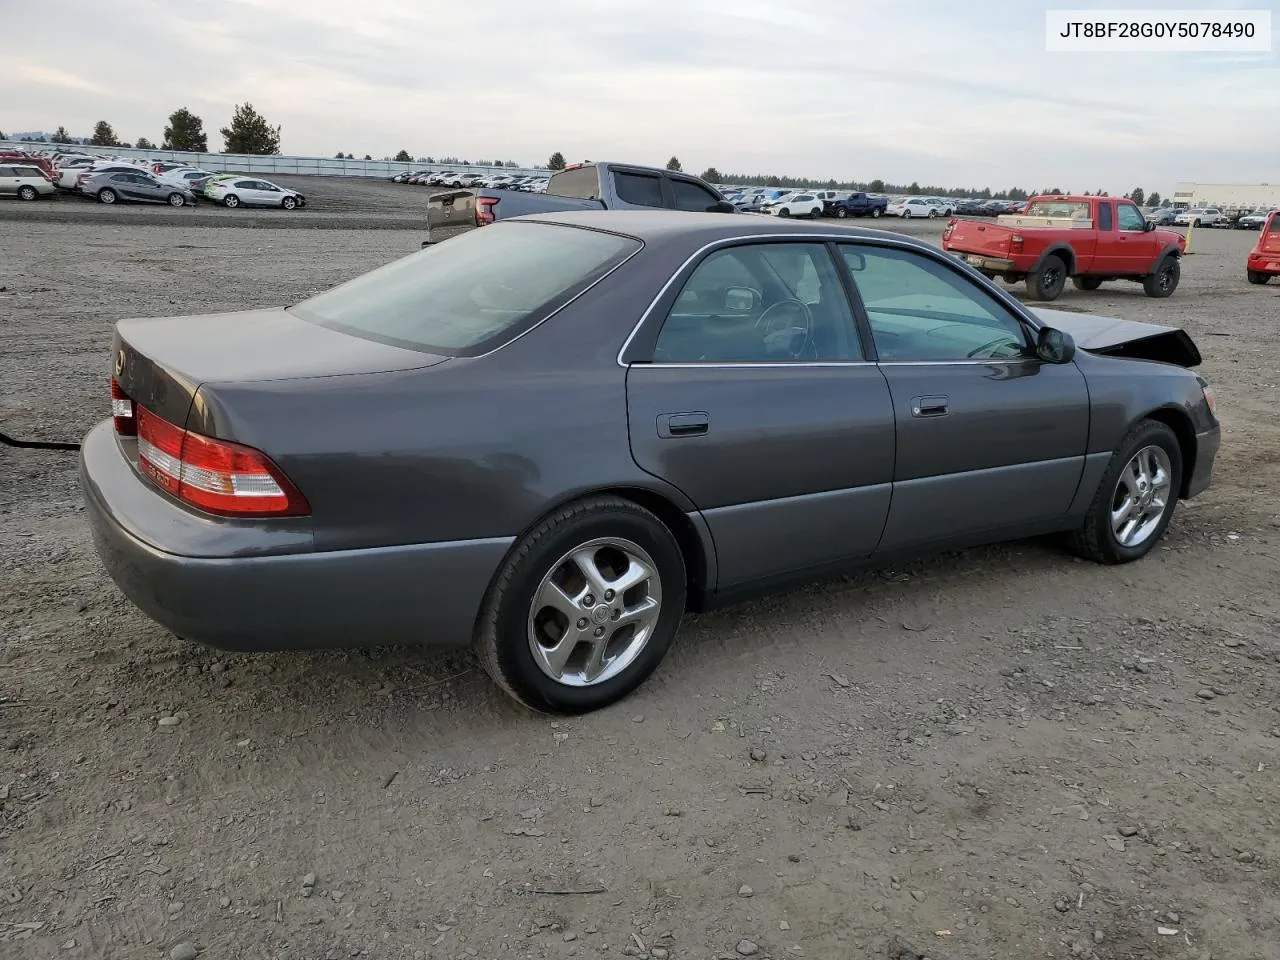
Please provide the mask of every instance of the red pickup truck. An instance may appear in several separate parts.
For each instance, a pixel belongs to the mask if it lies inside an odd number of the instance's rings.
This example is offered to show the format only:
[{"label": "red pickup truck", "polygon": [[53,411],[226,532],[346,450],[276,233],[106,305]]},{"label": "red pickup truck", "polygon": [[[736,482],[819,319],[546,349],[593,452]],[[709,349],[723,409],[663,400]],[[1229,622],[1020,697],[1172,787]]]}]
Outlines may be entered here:
[{"label": "red pickup truck", "polygon": [[1123,198],[1079,196],[1033,196],[1021,212],[1000,216],[993,222],[952,218],[943,231],[943,248],[969,263],[993,280],[998,275],[1011,284],[1025,279],[1028,293],[1033,300],[1052,301],[1060,295],[1069,276],[1079,290],[1096,290],[1103,281],[1121,279],[1142,283],[1148,297],[1164,298],[1175,292],[1180,276],[1180,260],[1187,242],[1181,233],[1159,229],[1149,223],[1136,205]]}]

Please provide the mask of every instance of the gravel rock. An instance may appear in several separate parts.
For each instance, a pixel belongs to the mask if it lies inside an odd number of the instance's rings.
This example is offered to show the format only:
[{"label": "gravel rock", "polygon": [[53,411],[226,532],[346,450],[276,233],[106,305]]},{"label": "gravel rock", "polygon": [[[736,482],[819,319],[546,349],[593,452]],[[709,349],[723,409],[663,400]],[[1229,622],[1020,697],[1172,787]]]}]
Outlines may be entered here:
[{"label": "gravel rock", "polygon": [[926,897],[924,890],[914,889],[910,891],[911,898],[917,902],[922,902]]},{"label": "gravel rock", "polygon": [[738,896],[746,898],[752,897],[754,893],[753,888],[747,884],[742,884],[738,890]]},{"label": "gravel rock", "polygon": [[761,748],[757,747],[750,750],[750,759],[757,762],[764,762],[767,758],[767,752]]},{"label": "gravel rock", "polygon": [[742,956],[753,956],[759,952],[759,948],[756,943],[748,939],[741,939],[736,946],[736,952]]},{"label": "gravel rock", "polygon": [[189,942],[184,942],[178,944],[172,948],[169,954],[170,960],[196,960],[199,954],[199,952],[195,945]]},{"label": "gravel rock", "polygon": [[1093,941],[1097,944],[1103,943],[1105,939],[1105,932],[1100,928],[1093,930]]},{"label": "gravel rock", "polygon": [[1215,693],[1211,690],[1206,688],[1198,691],[1196,695],[1199,698],[1206,701],[1214,699]]},{"label": "gravel rock", "polygon": [[1236,860],[1241,863],[1252,863],[1256,857],[1251,851],[1242,851],[1236,855]]},{"label": "gravel rock", "polygon": [[1138,829],[1131,825],[1125,825],[1118,828],[1118,832],[1121,837],[1133,837],[1138,833]]},{"label": "gravel rock", "polygon": [[159,727],[171,727],[176,726],[180,723],[180,719],[176,716],[170,715],[159,717],[158,724]]}]

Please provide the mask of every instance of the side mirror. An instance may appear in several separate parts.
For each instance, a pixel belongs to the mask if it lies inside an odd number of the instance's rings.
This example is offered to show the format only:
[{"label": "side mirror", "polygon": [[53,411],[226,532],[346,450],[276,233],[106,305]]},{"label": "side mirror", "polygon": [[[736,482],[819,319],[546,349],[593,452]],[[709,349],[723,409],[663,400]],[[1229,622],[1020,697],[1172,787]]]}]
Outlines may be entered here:
[{"label": "side mirror", "polygon": [[1042,327],[1039,331],[1036,344],[1036,354],[1043,362],[1054,364],[1065,364],[1071,362],[1076,351],[1074,340],[1069,333],[1050,327]]},{"label": "side mirror", "polygon": [[864,254],[854,251],[844,250],[841,254],[848,268],[852,272],[862,272],[865,268],[866,260]]},{"label": "side mirror", "polygon": [[1147,220],[1145,223],[1145,232],[1153,232],[1156,228],[1155,222],[1151,220]]},{"label": "side mirror", "polygon": [[730,201],[722,200],[714,204],[709,210],[709,212],[728,213],[736,213],[737,209]]},{"label": "side mirror", "polygon": [[754,289],[742,287],[731,287],[725,290],[723,308],[726,313],[737,314],[749,314],[754,312],[762,298]]}]

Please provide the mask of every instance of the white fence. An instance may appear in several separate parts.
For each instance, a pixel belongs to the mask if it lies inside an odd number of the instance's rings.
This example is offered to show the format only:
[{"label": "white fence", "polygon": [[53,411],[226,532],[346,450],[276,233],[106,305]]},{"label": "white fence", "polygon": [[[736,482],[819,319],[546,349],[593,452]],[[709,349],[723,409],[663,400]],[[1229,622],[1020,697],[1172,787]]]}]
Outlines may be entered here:
[{"label": "white fence", "polygon": [[170,160],[213,172],[351,177],[388,178],[400,173],[427,170],[450,170],[488,174],[536,175],[548,172],[535,168],[515,168],[494,166],[386,161],[294,156],[267,156],[173,151],[156,149],[146,150],[118,147],[105,148],[86,145],[58,145],[46,143],[26,143],[14,141],[0,141],[0,150],[40,150],[58,148],[98,155],[156,160]]}]

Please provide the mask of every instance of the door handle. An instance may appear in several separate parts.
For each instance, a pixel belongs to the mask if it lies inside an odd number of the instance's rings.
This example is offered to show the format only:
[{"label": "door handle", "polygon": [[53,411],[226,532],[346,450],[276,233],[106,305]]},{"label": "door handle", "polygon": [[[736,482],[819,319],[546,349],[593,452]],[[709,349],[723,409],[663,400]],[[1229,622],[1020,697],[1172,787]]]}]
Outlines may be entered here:
[{"label": "door handle", "polygon": [[912,416],[918,418],[944,416],[949,412],[949,397],[937,395],[933,396],[923,396],[912,398]]},{"label": "door handle", "polygon": [[705,435],[709,432],[709,424],[710,420],[708,412],[693,412],[662,414],[657,419],[657,431],[659,436],[663,438],[676,438]]}]

